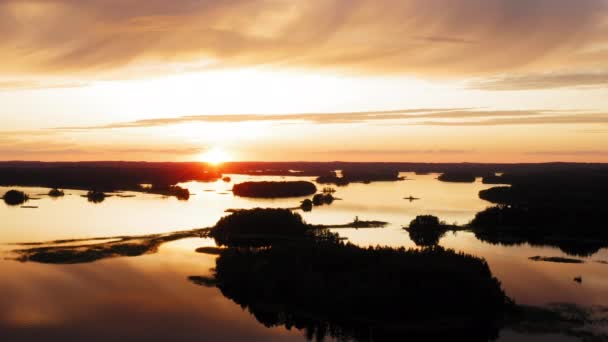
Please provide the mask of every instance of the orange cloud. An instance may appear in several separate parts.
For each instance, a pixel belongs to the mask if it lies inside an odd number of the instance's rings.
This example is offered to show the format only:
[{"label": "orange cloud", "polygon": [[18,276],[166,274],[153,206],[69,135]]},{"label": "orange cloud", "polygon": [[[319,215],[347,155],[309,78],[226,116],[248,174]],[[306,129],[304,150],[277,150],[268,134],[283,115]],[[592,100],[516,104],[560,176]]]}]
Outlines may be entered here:
[{"label": "orange cloud", "polygon": [[371,73],[395,72],[434,76],[481,75],[514,71],[552,71],[566,66],[584,69],[608,68],[605,47],[608,42],[608,6],[606,0],[382,0],[223,0],[205,1],[183,0],[5,0],[0,3],[0,75],[67,73],[86,73],[96,77],[139,65],[172,62],[199,64],[207,59],[213,66],[270,64],[283,67],[330,68]]}]

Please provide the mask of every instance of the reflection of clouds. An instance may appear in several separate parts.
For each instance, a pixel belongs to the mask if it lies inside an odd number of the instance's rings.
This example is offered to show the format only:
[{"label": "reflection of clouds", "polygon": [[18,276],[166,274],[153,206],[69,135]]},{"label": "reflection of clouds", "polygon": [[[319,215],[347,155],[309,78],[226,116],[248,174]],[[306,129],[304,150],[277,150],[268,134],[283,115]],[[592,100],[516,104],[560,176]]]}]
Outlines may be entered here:
[{"label": "reflection of clouds", "polygon": [[[47,340],[145,340],[149,341],[188,340],[243,340],[254,337],[265,339],[275,338],[275,334],[257,323],[255,319],[225,298],[215,289],[201,288],[190,284],[186,279],[189,273],[204,272],[214,264],[212,257],[194,253],[193,249],[186,256],[179,246],[173,246],[169,244],[157,254],[133,259],[125,258],[84,265],[54,266],[0,261],[0,269],[11,276],[0,283],[0,291],[4,294],[0,300],[0,330],[4,339],[26,341],[30,337],[44,335]],[[297,331],[280,333],[284,340],[301,340],[301,334]]]}]

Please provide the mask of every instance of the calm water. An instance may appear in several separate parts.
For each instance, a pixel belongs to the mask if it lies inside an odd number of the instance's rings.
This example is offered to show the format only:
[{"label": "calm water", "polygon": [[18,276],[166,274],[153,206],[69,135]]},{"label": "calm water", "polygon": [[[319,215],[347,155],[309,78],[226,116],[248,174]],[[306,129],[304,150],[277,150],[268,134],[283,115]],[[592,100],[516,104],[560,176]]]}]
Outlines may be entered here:
[{"label": "calm water", "polygon": [[[197,247],[213,245],[213,241],[206,239],[187,239],[163,245],[158,253],[139,257],[110,259],[88,264],[70,265],[48,265],[10,261],[10,243],[125,235],[138,235],[212,226],[230,208],[274,207],[295,207],[301,199],[257,200],[234,197],[230,191],[232,184],[219,181],[214,183],[185,183],[194,195],[186,202],[150,194],[137,194],[132,198],[111,197],[99,204],[88,203],[80,191],[67,191],[65,198],[53,199],[44,196],[26,203],[38,209],[28,209],[0,204],[0,243],[4,256],[0,262],[0,336],[1,340],[56,339],[118,340],[116,337],[133,340],[256,340],[263,341],[304,340],[302,332],[283,328],[267,328],[233,302],[223,297],[219,290],[195,285],[186,280],[190,275],[208,275],[215,264],[215,256],[193,253]],[[341,199],[330,206],[321,207],[303,215],[308,223],[338,224],[350,222],[357,216],[362,220],[379,220],[391,222],[386,229],[339,230],[339,234],[360,245],[415,246],[402,227],[419,214],[433,214],[448,222],[466,223],[479,211],[491,204],[477,198],[478,191],[488,187],[480,183],[468,184],[441,183],[435,179],[436,175],[405,174],[409,180],[398,182],[355,184],[338,188],[335,196]],[[587,259],[585,264],[563,264],[529,261],[530,256],[567,256],[557,248],[522,246],[497,246],[478,241],[472,233],[461,232],[445,236],[439,244],[485,258],[509,295],[519,303],[538,305],[561,302],[590,306],[608,304],[608,266],[594,261],[608,260],[608,250],[604,249]],[[555,336],[524,336],[511,331],[502,331],[500,340],[567,341],[574,339]],[[232,175],[233,183],[248,180],[289,180],[289,177],[255,177]],[[22,188],[31,195],[46,193],[48,189]],[[411,195],[422,199],[412,202],[402,199]],[[584,280],[581,285],[572,280],[579,274]],[[9,189],[0,187],[0,194]]]}]

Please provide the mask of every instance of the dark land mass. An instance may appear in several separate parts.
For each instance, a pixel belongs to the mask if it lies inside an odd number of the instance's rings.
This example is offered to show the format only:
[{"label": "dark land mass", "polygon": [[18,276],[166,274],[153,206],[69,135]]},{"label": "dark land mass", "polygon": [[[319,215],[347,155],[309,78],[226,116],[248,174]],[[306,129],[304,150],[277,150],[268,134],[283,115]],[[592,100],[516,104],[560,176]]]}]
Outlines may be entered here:
[{"label": "dark land mass", "polygon": [[313,207],[317,207],[325,205],[331,205],[336,199],[332,193],[322,193],[318,194],[315,194],[312,199],[306,199],[302,201],[299,208],[303,210],[304,212],[308,212],[312,211]]},{"label": "dark land mass", "polygon": [[87,192],[87,194],[83,196],[86,197],[89,202],[94,203],[99,203],[103,202],[106,198],[112,196],[100,191],[91,190]]},{"label": "dark land mass", "polygon": [[558,263],[563,263],[580,264],[584,263],[584,261],[579,259],[566,258],[560,257],[553,257],[539,256],[529,257],[530,260],[535,261],[549,262]]},{"label": "dark land mass", "polygon": [[224,248],[215,247],[200,247],[195,250],[195,252],[199,253],[216,255],[222,254],[221,253],[223,249]]},{"label": "dark land mass", "polygon": [[601,249],[608,247],[608,239],[605,226],[599,222],[590,222],[581,217],[578,222],[576,218],[578,211],[573,211],[569,208],[537,208],[533,209],[517,207],[498,206],[489,208],[477,214],[469,226],[477,238],[488,243],[507,245],[517,245],[526,243],[536,246],[553,246],[570,255],[579,256],[590,256],[596,253]]},{"label": "dark land mass", "polygon": [[445,182],[464,183],[474,183],[476,179],[476,177],[474,173],[468,172],[445,172],[447,173],[442,173],[438,178],[438,180]]},{"label": "dark land mass", "polygon": [[278,241],[298,240],[309,239],[322,239],[337,240],[337,234],[330,233],[328,229],[314,229],[309,225],[305,223],[300,215],[287,209],[269,209],[255,208],[257,209],[239,210],[234,212],[230,215],[221,218],[210,232],[210,237],[213,237],[219,246],[243,246],[247,247],[252,246],[258,247],[269,246]]},{"label": "dark land mass", "polygon": [[208,286],[215,283],[225,296],[249,311],[261,323],[268,327],[281,326],[303,330],[308,339],[322,340],[329,336],[343,340],[370,341],[391,341],[407,339],[457,338],[469,341],[485,341],[496,336],[503,316],[510,304],[497,279],[492,276],[484,260],[440,248],[426,249],[422,251],[376,247],[366,249],[338,242],[309,240],[282,242],[269,248],[229,248],[222,252],[216,261],[215,278],[190,277],[191,281]]},{"label": "dark land mass", "polygon": [[15,190],[9,190],[4,194],[2,198],[7,205],[12,206],[16,206],[21,205],[28,201],[30,198],[27,194],[21,191]]},{"label": "dark land mass", "polygon": [[266,327],[281,326],[304,330],[307,338],[320,340],[329,336],[340,339],[389,341],[415,337],[458,337],[473,341],[485,341],[496,336],[501,320],[511,303],[484,260],[468,255],[437,247],[421,250],[410,250],[379,247],[373,248],[362,248],[343,242],[337,234],[306,224],[298,214],[284,209],[253,209],[236,212],[220,220],[209,234],[223,247],[216,262],[214,277],[193,276],[188,279],[194,283],[205,286],[217,286],[223,294],[251,312]]},{"label": "dark land mass", "polygon": [[360,220],[357,218],[352,222],[344,224],[330,225],[313,225],[314,228],[342,229],[363,229],[384,228],[388,223],[388,222],[372,220],[370,221],[364,220]]},{"label": "dark land mass", "polygon": [[403,229],[408,230],[410,238],[417,246],[424,247],[436,246],[441,238],[449,231],[453,231],[462,230],[463,228],[456,226],[447,224],[435,216],[431,215],[420,215],[410,222],[409,226]]},{"label": "dark land mass", "polygon": [[[503,327],[538,333],[552,333],[557,331],[573,336],[595,338],[599,336],[584,330],[593,320],[583,311],[566,305],[558,307],[540,308],[515,305],[507,296],[483,259],[434,246],[418,250],[381,247],[362,248],[345,242],[334,234],[310,235],[299,215],[282,209],[254,209],[239,212],[238,219],[226,219],[221,225],[221,238],[215,241],[227,247],[213,251],[219,253],[212,276],[192,276],[188,278],[193,284],[218,288],[222,294],[250,312],[258,321],[268,327],[296,328],[303,331],[307,339],[321,341],[326,337],[358,341],[448,340],[485,341],[496,338],[499,330]],[[261,246],[258,235],[270,235],[274,237]],[[276,228],[261,227],[259,222],[271,220]]]},{"label": "dark land mass", "polygon": [[[221,174],[235,174],[322,177],[322,182],[347,184],[353,182],[392,181],[399,180],[398,172],[414,172],[418,174],[438,173],[447,174],[466,174],[484,178],[484,182],[495,184],[511,184],[523,175],[552,173],[556,174],[567,173],[574,176],[608,171],[608,164],[558,163],[524,164],[440,163],[389,163],[371,162],[365,163],[343,162],[229,162],[216,167],[205,163],[114,162],[109,161],[89,162],[43,162],[8,161],[0,163],[0,186],[35,186],[55,188],[106,191],[129,190],[140,191],[139,184],[175,185],[181,182],[194,181],[214,181],[224,178]],[[342,170],[343,177],[337,177],[334,170]],[[505,173],[497,177],[496,173]]]},{"label": "dark land mass", "polygon": [[517,164],[493,163],[418,163],[396,162],[337,162],[231,162],[223,164],[221,168],[223,173],[245,174],[253,175],[302,176],[312,177],[326,176],[336,170],[349,171],[367,174],[393,174],[397,172],[414,172],[418,174],[441,173],[470,173],[477,177],[490,177],[498,173],[520,173],[524,174],[535,173],[551,173],[567,171],[579,173],[608,171],[608,164],[596,163],[521,163]]},{"label": "dark land mass", "polygon": [[280,198],[299,197],[311,195],[317,193],[317,188],[313,183],[305,181],[273,182],[265,181],[263,182],[247,182],[236,184],[233,187],[232,191],[236,196],[258,198]]},{"label": "dark land mass", "polygon": [[[59,240],[46,243],[30,243],[18,244],[23,246],[30,245],[37,245],[42,247],[36,247],[24,249],[18,249],[12,252],[17,253],[17,260],[24,262],[34,262],[50,264],[70,264],[87,263],[109,258],[118,257],[132,257],[156,252],[159,246],[165,243],[191,237],[205,237],[208,233],[208,229],[194,229],[196,230],[174,232],[172,233],[147,235],[143,236],[125,236],[101,238]],[[113,241],[103,243],[61,246],[61,244],[91,241],[96,240],[111,240]]]},{"label": "dark land mass", "polygon": [[347,169],[343,169],[341,177],[334,171],[329,171],[327,174],[317,177],[316,181],[320,184],[331,184],[339,186],[344,186],[353,183],[363,183],[368,184],[372,182],[395,181],[403,180],[405,178],[399,177],[399,170],[392,168],[380,168],[376,170],[371,170],[352,168]]},{"label": "dark land mass", "polygon": [[584,256],[592,255],[602,248],[608,247],[608,230],[604,213],[608,204],[608,173],[600,166],[584,168],[580,166],[576,168],[566,168],[553,172],[536,171],[532,172],[512,171],[499,176],[492,177],[492,182],[511,185],[494,187],[480,192],[479,197],[497,205],[477,214],[470,225],[478,238],[493,243],[511,244],[528,243],[535,245],[549,245],[558,247],[568,254]]},{"label": "dark land mass", "polygon": [[[221,177],[221,173],[215,168],[199,163],[158,163],[136,162],[55,162],[51,163],[35,162],[0,162],[0,186],[30,186],[106,192],[111,192],[123,190],[140,191],[145,191],[164,195],[175,196],[169,187],[181,182],[196,181],[215,181]],[[152,189],[140,186],[144,184],[152,184]]]},{"label": "dark land mass", "polygon": [[60,190],[56,188],[52,188],[48,193],[48,196],[51,197],[58,198],[56,197],[61,197],[65,196],[65,195],[64,191]]}]

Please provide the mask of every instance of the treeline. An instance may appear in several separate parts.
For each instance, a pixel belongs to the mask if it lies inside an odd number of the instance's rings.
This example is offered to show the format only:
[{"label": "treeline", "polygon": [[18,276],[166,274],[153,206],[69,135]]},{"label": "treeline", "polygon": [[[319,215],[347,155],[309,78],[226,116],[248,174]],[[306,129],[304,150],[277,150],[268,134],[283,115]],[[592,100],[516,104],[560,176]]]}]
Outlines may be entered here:
[{"label": "treeline", "polygon": [[320,340],[329,336],[340,339],[371,340],[384,341],[418,337],[455,337],[482,342],[496,336],[500,320],[510,304],[498,280],[493,277],[486,262],[473,256],[436,247],[419,250],[396,249],[383,247],[363,248],[343,242],[337,235],[306,224],[298,214],[284,209],[253,209],[239,211],[220,220],[209,234],[221,245],[229,247],[218,250],[214,278],[189,277],[196,284],[217,286],[224,295],[250,311],[259,321],[267,326],[295,327],[304,330],[308,338]]},{"label": "treeline", "polygon": [[243,197],[262,198],[282,198],[307,196],[317,193],[317,188],[313,183],[306,181],[273,182],[269,181],[265,181],[263,182],[246,182],[234,185],[232,190],[234,195]]},{"label": "treeline", "polygon": [[498,182],[512,184],[508,186],[499,186],[479,192],[479,197],[497,205],[477,214],[470,225],[479,238],[490,242],[505,243],[522,241],[537,244],[546,244],[557,246],[569,254],[588,255],[595,253],[600,247],[608,247],[608,230],[604,215],[605,209],[608,204],[608,174],[598,168],[585,169],[556,172],[538,172],[526,174],[520,172],[503,174],[492,179]]},{"label": "treeline", "polygon": [[317,177],[316,182],[320,184],[331,184],[339,186],[344,186],[353,183],[366,183],[385,181],[398,181],[404,179],[399,176],[399,170],[391,168],[386,169],[384,168],[374,170],[368,170],[348,169],[340,171],[342,172],[341,178],[335,171],[328,171],[327,174]]},{"label": "treeline", "polygon": [[39,163],[29,162],[25,163],[3,162],[0,166],[0,186],[34,186],[54,188],[90,190],[109,192],[119,190],[128,190],[141,191],[140,184],[153,184],[159,187],[167,187],[181,182],[194,181],[215,181],[221,177],[221,173],[200,163],[156,163],[134,162],[90,162],[68,163]]}]

